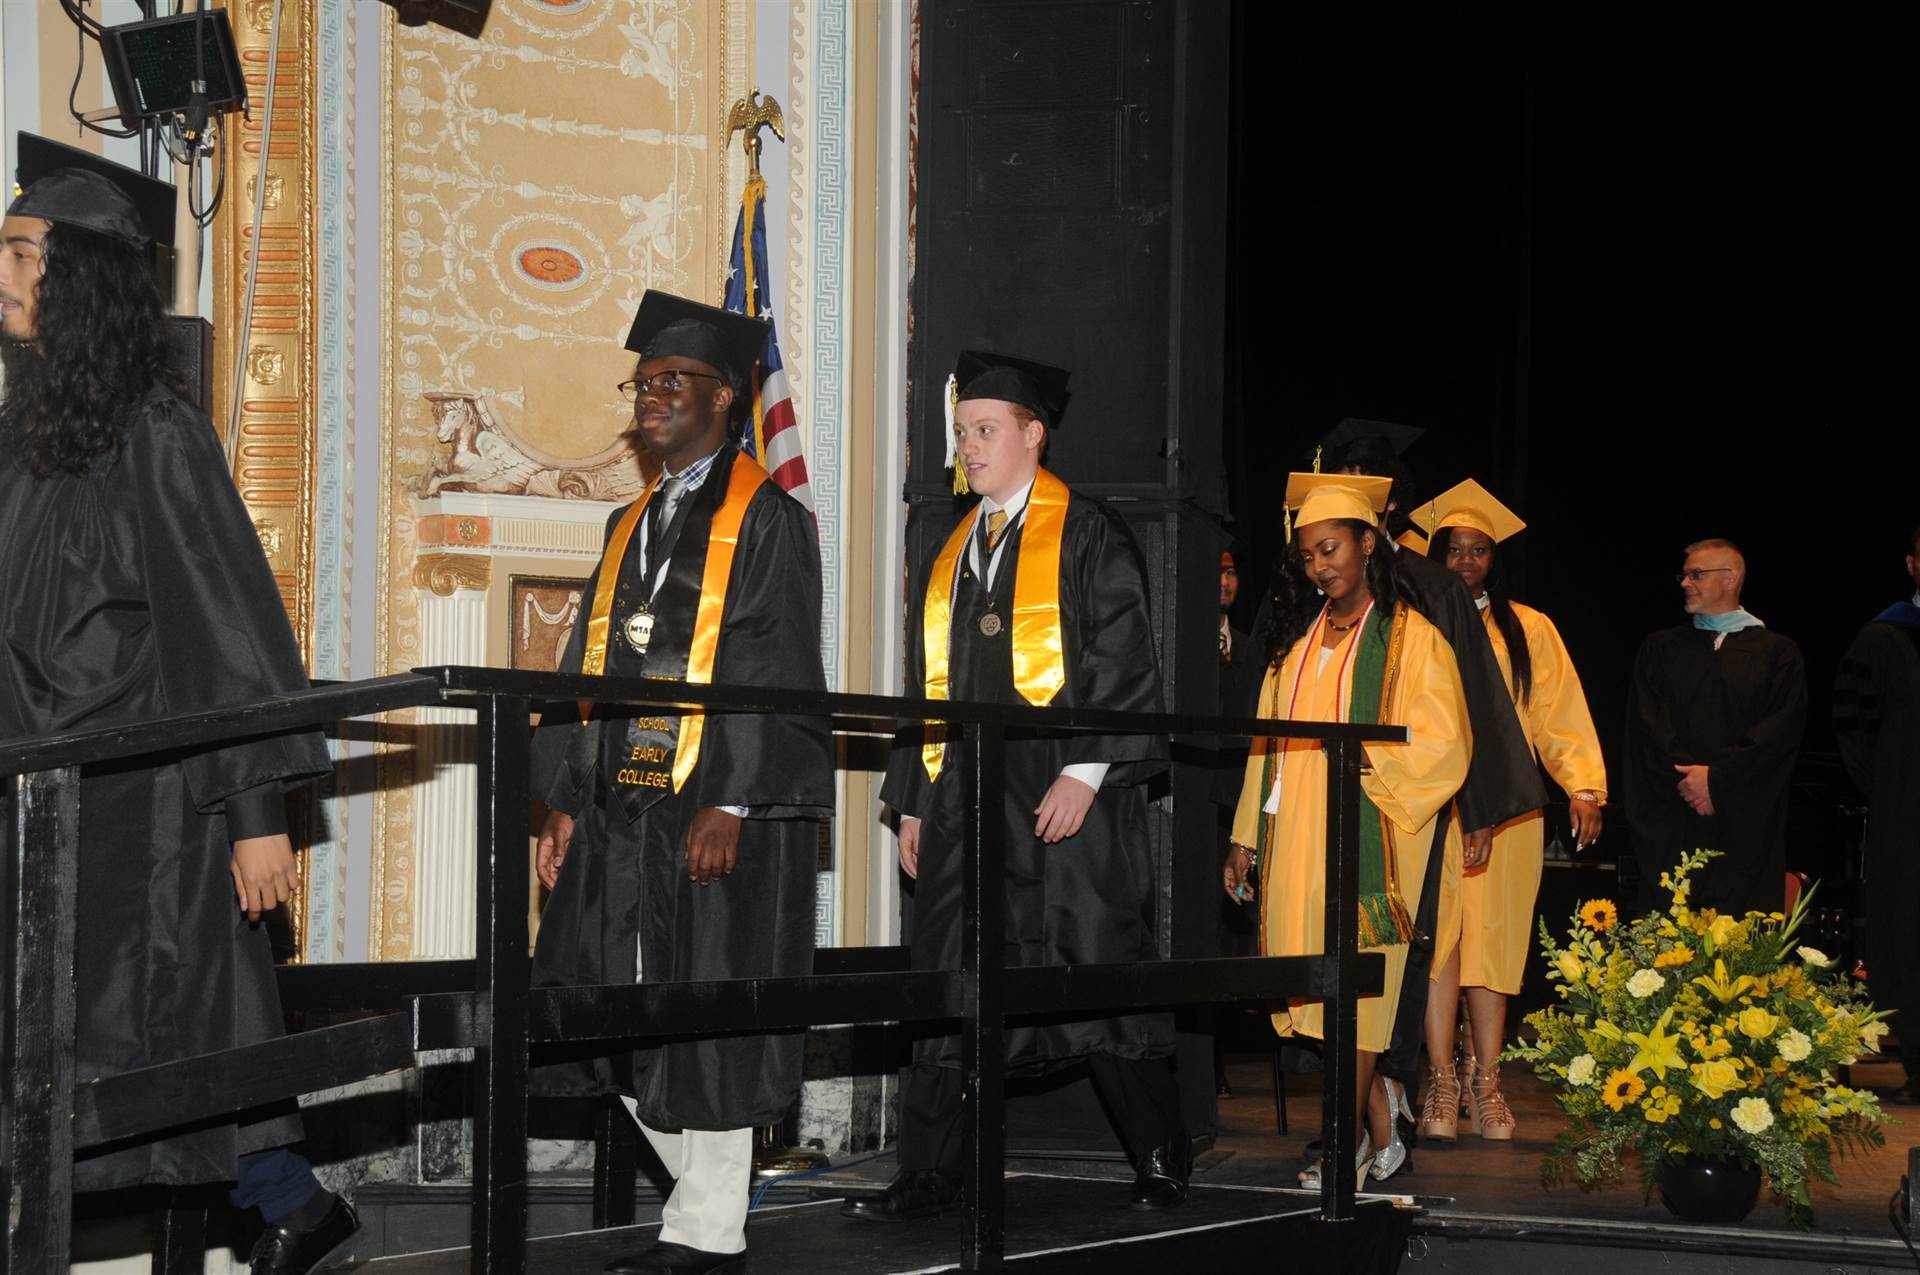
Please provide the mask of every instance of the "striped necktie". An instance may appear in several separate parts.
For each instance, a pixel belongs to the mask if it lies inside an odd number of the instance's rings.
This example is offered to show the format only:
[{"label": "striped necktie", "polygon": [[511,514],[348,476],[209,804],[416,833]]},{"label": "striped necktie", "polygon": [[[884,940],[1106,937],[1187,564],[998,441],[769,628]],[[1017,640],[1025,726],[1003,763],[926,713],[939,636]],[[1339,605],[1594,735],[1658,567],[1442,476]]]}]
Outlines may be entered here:
[{"label": "striped necktie", "polygon": [[988,514],[987,535],[987,546],[989,553],[996,549],[1005,532],[1008,516],[1004,510],[994,510]]}]

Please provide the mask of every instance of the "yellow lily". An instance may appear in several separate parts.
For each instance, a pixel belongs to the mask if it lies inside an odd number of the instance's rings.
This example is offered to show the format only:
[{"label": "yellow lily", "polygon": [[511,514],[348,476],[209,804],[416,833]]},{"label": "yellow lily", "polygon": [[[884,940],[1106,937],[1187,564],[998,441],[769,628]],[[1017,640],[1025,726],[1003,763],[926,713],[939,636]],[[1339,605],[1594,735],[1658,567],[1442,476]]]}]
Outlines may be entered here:
[{"label": "yellow lily", "polygon": [[1630,1032],[1624,1033],[1625,1040],[1636,1047],[1636,1051],[1625,1070],[1635,1074],[1649,1067],[1659,1079],[1664,1079],[1669,1068],[1685,1072],[1687,1068],[1680,1054],[1681,1036],[1666,1034],[1665,1029],[1674,1013],[1670,1006],[1649,1033]]},{"label": "yellow lily", "polygon": [[1741,995],[1759,986],[1751,975],[1743,975],[1729,979],[1725,961],[1716,959],[1713,975],[1701,975],[1694,978],[1691,982],[1704,988],[1723,1004],[1729,1003]]}]

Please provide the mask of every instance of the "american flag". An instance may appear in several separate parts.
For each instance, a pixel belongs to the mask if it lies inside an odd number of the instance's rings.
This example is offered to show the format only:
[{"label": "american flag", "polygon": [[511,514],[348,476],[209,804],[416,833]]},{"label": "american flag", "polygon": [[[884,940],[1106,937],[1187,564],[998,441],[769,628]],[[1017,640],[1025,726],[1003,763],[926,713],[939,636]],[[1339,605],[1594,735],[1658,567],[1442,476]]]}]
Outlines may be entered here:
[{"label": "american flag", "polygon": [[[778,485],[812,511],[811,487],[801,440],[775,332],[771,330],[755,376],[751,432],[742,442],[746,451],[760,461]],[[746,185],[733,239],[724,308],[775,322],[767,298],[767,263],[764,178],[754,175]]]}]

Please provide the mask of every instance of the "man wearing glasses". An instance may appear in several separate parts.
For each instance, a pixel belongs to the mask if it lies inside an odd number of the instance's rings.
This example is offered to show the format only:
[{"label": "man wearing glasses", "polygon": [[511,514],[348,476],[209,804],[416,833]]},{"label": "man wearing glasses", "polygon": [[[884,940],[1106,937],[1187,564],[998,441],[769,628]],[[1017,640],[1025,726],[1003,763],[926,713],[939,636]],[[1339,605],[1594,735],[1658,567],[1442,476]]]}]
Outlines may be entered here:
[{"label": "man wearing glasses", "polygon": [[[833,810],[830,736],[819,720],[740,713],[706,714],[610,705],[550,707],[534,740],[534,784],[551,810],[536,846],[538,875],[551,891],[535,947],[534,983],[542,987],[807,975],[812,969],[817,820]],[[643,299],[627,345],[640,355],[633,379],[622,383],[640,442],[663,467],[660,478],[609,522],[602,561],[583,593],[592,603],[571,637],[561,668],[586,674],[825,690],[819,643],[821,576],[815,528],[807,512],[733,445],[730,428],[768,334],[766,323],[651,291]],[[615,1273],[743,1271],[753,1127],[780,1121],[800,1091],[802,1036],[791,1034],[660,1041],[535,1073],[543,1093],[621,1096],[676,1184],[665,1205],[659,1243],[606,1267]]]},{"label": "man wearing glasses", "polygon": [[1694,880],[1693,902],[1739,916],[1749,910],[1778,911],[1783,906],[1788,786],[1803,734],[1806,706],[1805,669],[1796,643],[1773,632],[1740,605],[1747,564],[1736,544],[1713,538],[1690,545],[1677,577],[1690,623],[1650,634],[1638,651],[1630,693],[1625,744],[1627,815],[1641,872],[1641,905],[1650,908],[1664,902],[1657,879],[1690,851],[1704,847],[1721,852]]}]

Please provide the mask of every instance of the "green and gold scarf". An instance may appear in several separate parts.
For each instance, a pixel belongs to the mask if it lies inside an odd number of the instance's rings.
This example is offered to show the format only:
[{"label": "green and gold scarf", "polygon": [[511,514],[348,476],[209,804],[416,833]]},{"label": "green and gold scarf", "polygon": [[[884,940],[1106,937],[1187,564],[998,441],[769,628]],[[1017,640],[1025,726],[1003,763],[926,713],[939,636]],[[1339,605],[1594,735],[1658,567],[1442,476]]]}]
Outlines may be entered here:
[{"label": "green and gold scarf", "polygon": [[[1400,892],[1392,826],[1363,789],[1360,795],[1360,852],[1358,885],[1359,941],[1361,947],[1390,946],[1408,942],[1417,931]],[[1346,722],[1382,722],[1399,667],[1405,624],[1401,608],[1388,616],[1376,608],[1370,611],[1353,653]],[[1257,849],[1270,876],[1274,859],[1269,852],[1275,816],[1260,818]],[[1272,792],[1280,749],[1267,752],[1263,768],[1262,791]],[[1295,688],[1318,639],[1325,614],[1309,633],[1295,677]],[[1277,678],[1273,702],[1268,713],[1279,712]],[[1262,882],[1261,898],[1271,897],[1269,881]]]}]

